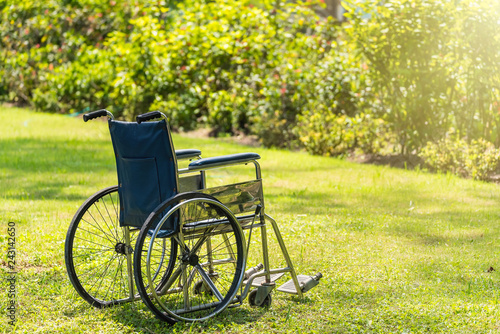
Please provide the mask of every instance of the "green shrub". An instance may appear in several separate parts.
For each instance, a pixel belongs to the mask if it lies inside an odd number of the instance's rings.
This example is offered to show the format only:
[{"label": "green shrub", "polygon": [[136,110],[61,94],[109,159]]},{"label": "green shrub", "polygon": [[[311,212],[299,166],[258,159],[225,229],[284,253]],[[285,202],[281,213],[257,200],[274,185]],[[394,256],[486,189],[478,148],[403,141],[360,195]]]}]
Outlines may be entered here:
[{"label": "green shrub", "polygon": [[39,109],[60,112],[67,112],[72,113],[87,109],[97,109],[106,107],[112,105],[112,101],[110,95],[111,86],[109,80],[112,76],[115,70],[114,65],[110,62],[104,62],[100,59],[107,50],[100,50],[99,53],[92,47],[82,46],[78,52],[78,61],[63,63],[55,69],[39,75],[44,80],[33,91],[32,103]]},{"label": "green shrub", "polygon": [[[449,100],[445,98],[452,88],[454,83],[451,73],[449,53],[450,47],[447,42],[450,34],[451,18],[449,14],[453,6],[449,1],[392,0],[380,5],[367,1],[356,1],[351,10],[350,17],[352,24],[347,30],[358,44],[357,48],[367,60],[367,69],[372,80],[374,89],[383,106],[380,114],[391,126],[398,138],[398,143],[403,154],[422,146],[427,142],[440,137],[448,127]],[[369,19],[364,18],[365,13],[372,15]]]},{"label": "green shrub", "polygon": [[[56,68],[80,61],[80,57],[88,46],[92,46],[96,51],[100,51],[103,42],[111,32],[118,31],[127,32],[133,28],[129,23],[130,19],[140,14],[144,8],[156,8],[157,1],[149,0],[140,0],[132,4],[128,1],[122,0],[77,0],[65,1],[49,0],[45,1],[25,0],[21,1],[13,0],[2,0],[0,4],[0,55],[3,60],[0,64],[0,91],[8,91],[8,94],[0,95],[0,99],[17,102],[21,101],[32,103],[33,91],[40,86],[51,85],[49,89],[41,88],[46,94],[53,95],[49,90],[58,90],[59,86],[53,86],[46,80]],[[42,95],[38,100],[44,100],[42,105],[38,107],[48,111],[68,111],[66,107],[59,105],[57,99],[45,101]],[[77,100],[79,96],[73,95],[70,99]]]},{"label": "green shrub", "polygon": [[468,173],[473,179],[484,180],[489,180],[492,174],[497,172],[500,160],[500,152],[492,143],[482,139],[473,140],[469,146],[468,157],[465,162],[465,166]]},{"label": "green shrub", "polygon": [[429,142],[421,151],[420,156],[430,168],[437,171],[448,172],[465,177],[469,177],[479,180],[489,180],[494,173],[496,173],[500,162],[500,150],[496,149],[492,143],[483,139],[473,140],[469,143],[455,134],[451,134],[441,140],[434,143]]},{"label": "green shrub", "polygon": [[467,176],[467,173],[465,169],[465,163],[468,149],[468,145],[466,141],[459,138],[457,135],[452,134],[439,141],[435,142],[428,142],[426,146],[421,151],[419,155],[432,170],[446,172],[450,172],[457,175],[463,176]]},{"label": "green shrub", "polygon": [[211,94],[207,99],[208,117],[207,123],[214,129],[215,133],[234,133],[240,131],[240,129],[244,129],[247,123],[247,119],[245,113],[247,102],[244,96],[240,96],[233,92],[221,90]]},{"label": "green shrub", "polygon": [[454,127],[469,138],[484,138],[500,146],[500,53],[500,25],[498,21],[500,14],[500,2],[495,0],[474,1],[470,0],[458,3],[455,18],[459,27],[456,31],[457,39],[455,43],[456,48],[454,54],[455,59],[454,69],[457,85],[450,98],[453,102],[452,108],[455,121]]},{"label": "green shrub", "polygon": [[104,0],[32,1],[0,0],[0,100],[29,103],[41,110],[65,113],[102,108],[110,109],[118,117],[129,120],[138,114],[157,109],[167,113],[175,130],[190,130],[204,124],[213,127],[216,133],[241,133],[257,135],[265,146],[302,147],[315,154],[344,155],[353,150],[374,153],[393,146],[405,154],[419,151],[426,143],[443,137],[448,128],[453,127],[471,139],[484,138],[500,146],[500,25],[496,24],[500,9],[500,4],[493,0],[438,1],[390,0],[383,2],[353,0],[345,2],[350,9],[348,24],[339,25],[332,19],[320,19],[312,9],[320,2],[272,3],[266,0],[255,6],[253,0],[219,0],[203,2],[188,0],[183,2],[150,0]]},{"label": "green shrub", "polygon": [[472,138],[483,137],[500,143],[499,133],[500,117],[495,103],[500,97],[500,27],[497,23],[500,12],[500,3],[495,0],[469,0],[456,2],[444,0],[391,0],[381,3],[377,1],[351,0],[344,3],[349,9],[348,17],[350,21],[345,30],[357,45],[356,50],[366,59],[368,75],[373,82],[374,93],[381,102],[381,109],[373,109],[377,116],[385,119],[397,137],[400,152],[404,154],[420,150],[427,142],[440,139],[451,125]]},{"label": "green shrub", "polygon": [[300,117],[300,122],[297,129],[301,143],[309,153],[317,155],[336,156],[342,156],[350,154],[356,149],[363,153],[375,153],[380,151],[387,146],[390,141],[390,137],[385,122],[381,119],[375,119],[369,114],[361,114],[351,117],[344,115],[337,115],[332,113],[331,109],[323,107],[315,110],[315,112]]},{"label": "green shrub", "polygon": [[354,45],[339,41],[331,44],[331,49],[315,66],[305,70],[301,82],[305,93],[303,111],[298,118],[299,122],[294,129],[299,138],[300,145],[306,148],[310,153],[333,156],[340,155],[345,155],[356,149],[366,153],[372,153],[377,152],[388,145],[387,125],[380,117],[374,117],[374,110],[379,109],[379,102],[374,98],[371,79],[366,76],[365,64],[362,58],[353,49]]},{"label": "green shrub", "polygon": [[[36,88],[33,100],[36,106],[43,109],[51,108],[65,112],[79,110],[84,106],[111,109],[118,116],[128,119],[150,110],[160,109],[170,117],[173,128],[188,130],[207,123],[218,132],[258,134],[265,146],[292,146],[296,139],[294,130],[298,115],[303,114],[305,106],[319,93],[321,100],[337,99],[344,110],[351,114],[356,113],[350,79],[335,83],[340,74],[331,75],[339,48],[336,42],[338,28],[329,20],[320,20],[308,4],[287,4],[276,10],[269,6],[257,7],[248,2],[235,2],[228,0],[219,0],[206,3],[191,1],[179,4],[176,20],[147,15],[131,19],[127,23],[132,27],[128,32],[116,31],[109,33],[99,47],[87,46],[81,48],[76,61],[63,65],[43,77],[46,82]],[[159,12],[168,12],[167,8],[159,8]]]}]

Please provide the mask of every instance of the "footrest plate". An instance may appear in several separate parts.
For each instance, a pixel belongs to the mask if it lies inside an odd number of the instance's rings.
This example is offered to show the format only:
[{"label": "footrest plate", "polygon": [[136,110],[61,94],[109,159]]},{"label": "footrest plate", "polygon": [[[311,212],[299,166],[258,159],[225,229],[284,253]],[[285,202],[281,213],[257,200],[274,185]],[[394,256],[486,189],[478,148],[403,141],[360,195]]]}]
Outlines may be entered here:
[{"label": "footrest plate", "polygon": [[[251,285],[254,287],[258,287],[265,283],[265,276],[261,276],[254,279]],[[270,276],[271,282],[274,282],[281,278],[284,274],[285,273],[279,273],[275,274],[271,274]],[[243,281],[244,286],[245,285],[247,284],[248,280]]]},{"label": "footrest plate", "polygon": [[[279,291],[291,294],[298,294],[293,279],[291,279],[276,289]],[[299,281],[299,286],[303,287],[304,283],[312,278],[310,277],[312,276],[304,275],[297,275],[298,283]]]}]

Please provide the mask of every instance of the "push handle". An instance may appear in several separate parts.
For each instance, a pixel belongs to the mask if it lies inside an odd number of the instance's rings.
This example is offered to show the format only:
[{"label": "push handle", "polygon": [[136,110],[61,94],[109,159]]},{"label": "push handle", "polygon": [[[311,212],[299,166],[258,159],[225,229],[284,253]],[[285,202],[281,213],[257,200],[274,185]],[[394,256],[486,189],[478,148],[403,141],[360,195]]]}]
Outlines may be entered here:
[{"label": "push handle", "polygon": [[154,111],[139,115],[136,118],[137,123],[139,124],[146,121],[159,118],[166,118],[164,114],[159,111]]},{"label": "push handle", "polygon": [[114,118],[112,114],[108,111],[104,109],[102,109],[100,110],[95,111],[85,114],[84,113],[83,119],[86,123],[89,119],[90,120],[104,116],[109,116],[113,119]]}]

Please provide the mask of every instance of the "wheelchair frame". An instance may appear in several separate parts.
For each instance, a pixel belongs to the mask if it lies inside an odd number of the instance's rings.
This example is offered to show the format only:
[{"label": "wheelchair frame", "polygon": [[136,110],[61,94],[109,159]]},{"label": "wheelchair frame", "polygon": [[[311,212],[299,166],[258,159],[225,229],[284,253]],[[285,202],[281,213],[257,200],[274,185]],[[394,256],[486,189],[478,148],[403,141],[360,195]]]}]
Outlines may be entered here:
[{"label": "wheelchair frame", "polygon": [[[276,221],[265,212],[262,177],[258,154],[250,153],[203,159],[199,150],[175,150],[177,160],[193,160],[187,168],[178,169],[175,162],[179,193],[153,210],[142,226],[136,239],[131,238],[131,232],[137,233],[139,228],[128,226],[118,227],[118,198],[114,197],[118,187],[110,187],[102,190],[90,197],[78,210],[69,227],[65,245],[65,261],[70,280],[78,293],[93,306],[104,307],[136,300],[141,298],[157,317],[172,324],[178,320],[191,321],[205,320],[221,312],[228,307],[240,306],[247,296],[251,306],[269,306],[271,302],[271,292],[275,289],[277,280],[288,273],[292,278],[276,290],[302,297],[304,293],[318,284],[322,273],[313,276],[297,275]],[[213,169],[252,164],[255,169],[255,179],[239,183],[206,188],[206,172]],[[262,264],[245,270],[252,232],[257,227],[261,231]],[[270,222],[287,266],[280,268],[270,268],[267,228]],[[113,115],[108,110],[100,110],[84,115],[84,121],[104,116],[113,121]],[[161,112],[151,112],[137,117],[137,123],[155,119],[168,119]],[[89,273],[98,272],[104,267],[96,293],[92,292],[97,284],[90,277],[88,282],[83,280]],[[110,286],[103,297],[99,291],[103,283]],[[228,253],[221,253],[222,258],[214,258],[217,248]],[[100,259],[101,254],[111,252],[110,260]],[[97,239],[101,231],[104,246],[100,248]],[[227,264],[225,270],[220,273],[213,268]],[[213,248],[211,240],[219,239],[220,244]],[[126,261],[126,285],[123,275],[123,266]],[[108,277],[107,272],[111,266],[115,274]],[[249,234],[247,247],[244,233],[247,229]],[[100,215],[106,224],[99,225]],[[186,241],[191,239],[195,243],[188,246]],[[206,255],[202,256],[202,247],[206,249]],[[179,227],[166,229],[169,224]],[[112,213],[110,207],[114,207],[116,218]],[[82,236],[88,235],[89,240],[84,240]],[[171,309],[170,303],[178,308]],[[121,291],[115,295],[115,288]],[[166,243],[170,239],[170,248]],[[86,270],[81,273],[79,267]],[[110,219],[108,224],[106,212]]]}]

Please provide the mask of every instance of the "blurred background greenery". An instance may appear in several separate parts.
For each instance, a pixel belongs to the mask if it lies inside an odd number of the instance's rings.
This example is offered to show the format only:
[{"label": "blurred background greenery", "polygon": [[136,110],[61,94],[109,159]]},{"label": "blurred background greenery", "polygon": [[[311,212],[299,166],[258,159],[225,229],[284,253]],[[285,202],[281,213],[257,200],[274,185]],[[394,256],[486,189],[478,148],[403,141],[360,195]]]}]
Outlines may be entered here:
[{"label": "blurred background greenery", "polygon": [[138,114],[159,109],[167,114],[174,129],[185,131],[208,126],[216,136],[240,134],[257,136],[264,146],[304,149],[313,154],[339,156],[357,154],[419,156],[427,167],[487,181],[498,174],[500,133],[500,2],[493,0],[432,0],[342,1],[343,17],[336,1],[319,0],[288,2],[261,0],[166,1],[160,0],[0,0],[0,101],[31,106],[42,111],[73,114],[105,107],[121,118],[131,120]]}]

